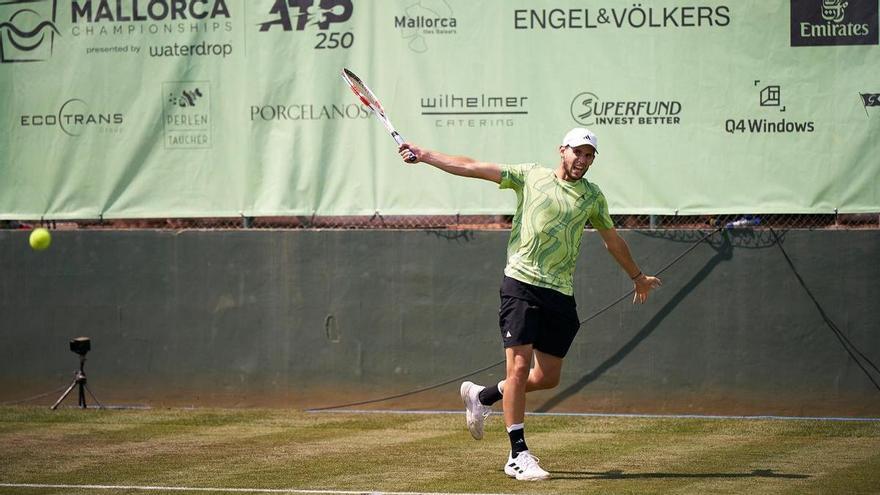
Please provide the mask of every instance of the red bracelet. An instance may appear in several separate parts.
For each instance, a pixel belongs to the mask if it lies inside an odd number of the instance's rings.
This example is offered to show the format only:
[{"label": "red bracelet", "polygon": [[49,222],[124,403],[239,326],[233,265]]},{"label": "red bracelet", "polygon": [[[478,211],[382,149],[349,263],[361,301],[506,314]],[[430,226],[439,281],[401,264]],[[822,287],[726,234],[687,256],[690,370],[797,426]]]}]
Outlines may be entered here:
[{"label": "red bracelet", "polygon": [[632,277],[631,276],[631,280],[635,280],[644,274],[640,271],[639,271],[637,275]]}]

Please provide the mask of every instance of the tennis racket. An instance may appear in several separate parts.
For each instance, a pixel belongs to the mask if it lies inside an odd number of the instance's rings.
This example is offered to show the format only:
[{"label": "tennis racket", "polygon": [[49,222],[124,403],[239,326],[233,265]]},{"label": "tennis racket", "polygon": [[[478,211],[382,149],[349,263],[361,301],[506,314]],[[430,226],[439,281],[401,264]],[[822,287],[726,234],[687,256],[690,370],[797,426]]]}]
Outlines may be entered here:
[{"label": "tennis racket", "polygon": [[[354,93],[360,100],[364,104],[371,110],[373,114],[383,125],[398,145],[402,145],[405,141],[396,129],[395,129],[376,96],[360,78],[348,69],[343,69],[342,73],[342,77]],[[409,162],[414,162],[417,158],[413,156],[405,160]]]}]

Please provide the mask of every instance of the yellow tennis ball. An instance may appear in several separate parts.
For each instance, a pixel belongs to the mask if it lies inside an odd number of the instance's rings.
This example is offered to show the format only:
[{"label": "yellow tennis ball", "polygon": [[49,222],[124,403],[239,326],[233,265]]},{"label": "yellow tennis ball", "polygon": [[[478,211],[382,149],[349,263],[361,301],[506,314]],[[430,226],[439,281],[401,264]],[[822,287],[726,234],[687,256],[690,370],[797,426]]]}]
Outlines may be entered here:
[{"label": "yellow tennis ball", "polygon": [[41,227],[41,228],[34,229],[30,235],[29,240],[30,245],[34,250],[39,251],[47,249],[51,243],[51,233],[46,229]]}]

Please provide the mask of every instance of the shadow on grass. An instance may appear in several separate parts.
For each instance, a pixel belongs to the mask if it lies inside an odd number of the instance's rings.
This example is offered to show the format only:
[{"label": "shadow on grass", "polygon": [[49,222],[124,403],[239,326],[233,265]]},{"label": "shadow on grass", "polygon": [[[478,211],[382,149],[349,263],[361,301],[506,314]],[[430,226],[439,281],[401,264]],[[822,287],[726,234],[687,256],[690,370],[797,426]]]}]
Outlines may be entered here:
[{"label": "shadow on grass", "polygon": [[810,478],[810,475],[777,473],[772,470],[758,469],[745,473],[669,473],[665,472],[647,473],[628,473],[621,470],[610,470],[602,472],[576,471],[551,471],[552,479],[666,479],[683,478],[688,479],[693,478],[697,479],[704,478],[768,478],[801,479]]}]

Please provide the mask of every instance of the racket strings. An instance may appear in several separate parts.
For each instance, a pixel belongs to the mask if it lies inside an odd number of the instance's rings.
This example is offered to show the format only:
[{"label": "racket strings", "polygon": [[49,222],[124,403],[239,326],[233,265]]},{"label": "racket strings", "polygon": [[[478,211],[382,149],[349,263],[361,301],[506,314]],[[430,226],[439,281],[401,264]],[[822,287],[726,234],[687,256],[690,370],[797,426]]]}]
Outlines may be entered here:
[{"label": "racket strings", "polygon": [[370,93],[365,86],[358,84],[355,82],[352,86],[356,94],[363,100],[368,104],[372,106],[378,106],[378,101],[373,98]]},{"label": "racket strings", "polygon": [[345,71],[345,79],[355,94],[361,99],[363,103],[376,109],[381,111],[381,106],[378,100],[364,83],[359,78],[349,71]]}]

